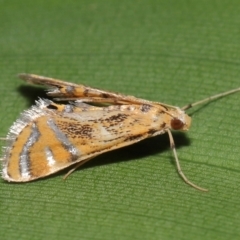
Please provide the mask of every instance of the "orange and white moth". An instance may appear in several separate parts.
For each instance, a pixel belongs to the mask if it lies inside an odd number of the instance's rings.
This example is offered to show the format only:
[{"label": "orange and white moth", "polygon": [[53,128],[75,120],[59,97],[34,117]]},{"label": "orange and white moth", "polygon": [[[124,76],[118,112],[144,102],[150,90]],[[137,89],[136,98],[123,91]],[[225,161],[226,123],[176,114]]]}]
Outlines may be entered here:
[{"label": "orange and white moth", "polygon": [[191,124],[191,118],[184,111],[196,105],[240,91],[240,88],[236,89],[207,98],[193,104],[187,105],[181,108],[162,103],[149,101],[131,96],[127,96],[117,93],[102,90],[54,79],[31,74],[19,74],[20,78],[30,83],[45,85],[49,87],[48,95],[58,101],[71,101],[67,104],[59,104],[47,99],[39,99],[34,106],[22,113],[21,117],[13,124],[6,138],[6,145],[3,149],[2,163],[3,161],[2,176],[4,180],[15,182],[27,182],[47,176],[70,166],[74,165],[65,177],[81,165],[85,163],[89,160],[103,153],[129,145],[133,144],[146,138],[168,133],[170,141],[170,145],[173,151],[178,172],[185,182],[193,187],[206,192],[207,190],[196,185],[189,181],[182,171],[180,165],[177,155],[171,130],[187,131]]}]

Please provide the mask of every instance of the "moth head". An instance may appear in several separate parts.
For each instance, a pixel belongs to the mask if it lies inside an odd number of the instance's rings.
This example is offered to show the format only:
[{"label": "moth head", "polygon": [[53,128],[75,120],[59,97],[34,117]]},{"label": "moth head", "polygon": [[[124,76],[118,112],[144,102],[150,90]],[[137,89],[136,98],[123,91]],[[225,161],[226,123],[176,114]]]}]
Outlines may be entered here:
[{"label": "moth head", "polygon": [[189,129],[191,125],[191,117],[187,115],[184,111],[178,108],[175,109],[170,111],[171,116],[170,121],[170,125],[171,129],[179,131],[185,131],[189,130]]}]

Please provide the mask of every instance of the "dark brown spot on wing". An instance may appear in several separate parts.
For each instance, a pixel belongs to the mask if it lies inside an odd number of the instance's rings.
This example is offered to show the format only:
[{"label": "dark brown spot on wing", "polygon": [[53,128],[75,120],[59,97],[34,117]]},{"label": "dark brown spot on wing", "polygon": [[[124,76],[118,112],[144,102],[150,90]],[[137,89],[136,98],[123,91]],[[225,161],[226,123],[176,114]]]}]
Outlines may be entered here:
[{"label": "dark brown spot on wing", "polygon": [[[92,134],[94,130],[93,130],[91,126],[87,124],[84,125],[82,125],[71,127],[70,127],[67,129],[71,135],[72,137],[73,135],[76,139],[76,137],[87,138],[92,138]],[[71,132],[72,130],[72,134]]]},{"label": "dark brown spot on wing", "polygon": [[79,122],[66,122],[60,121],[56,124],[58,124],[58,126],[68,137],[73,138],[92,138],[92,133],[93,135],[94,129],[90,126],[92,125],[86,124],[79,124]]},{"label": "dark brown spot on wing", "polygon": [[106,93],[102,93],[101,96],[101,97],[106,98],[108,98],[112,96]]},{"label": "dark brown spot on wing", "polygon": [[155,129],[150,129],[149,128],[148,133],[150,136],[154,134],[157,130]]},{"label": "dark brown spot on wing", "polygon": [[160,126],[162,129],[165,128],[166,124],[164,121]]},{"label": "dark brown spot on wing", "polygon": [[141,111],[145,113],[149,111],[152,107],[151,105],[147,104],[143,104],[141,107]]},{"label": "dark brown spot on wing", "polygon": [[83,96],[88,96],[89,94],[89,89],[85,88],[84,93],[83,91]]},{"label": "dark brown spot on wing", "polygon": [[144,136],[141,134],[137,134],[139,135],[135,135],[127,137],[124,141],[126,142],[131,141],[138,140],[136,139],[140,139]]},{"label": "dark brown spot on wing", "polygon": [[111,125],[115,125],[120,123],[122,122],[130,116],[126,114],[123,114],[119,113],[119,114],[111,116],[111,117],[103,119],[102,121],[110,123]]},{"label": "dark brown spot on wing", "polygon": [[56,105],[52,104],[51,104],[46,107],[49,109],[58,110],[58,107]]}]

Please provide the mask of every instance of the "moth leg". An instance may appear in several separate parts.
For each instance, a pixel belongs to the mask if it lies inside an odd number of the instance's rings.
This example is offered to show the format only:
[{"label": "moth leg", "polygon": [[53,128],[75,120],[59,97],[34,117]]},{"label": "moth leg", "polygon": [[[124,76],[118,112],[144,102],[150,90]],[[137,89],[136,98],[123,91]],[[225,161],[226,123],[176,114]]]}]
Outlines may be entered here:
[{"label": "moth leg", "polygon": [[78,168],[87,162],[95,157],[96,156],[89,158],[82,161],[81,161],[75,165],[72,169],[68,171],[68,173],[64,175],[63,179],[65,180],[68,176]]},{"label": "moth leg", "polygon": [[195,188],[201,191],[207,192],[209,190],[200,187],[196,185],[187,179],[187,178],[184,174],[181,168],[179,160],[177,154],[174,141],[171,131],[168,128],[167,130],[169,137],[170,142],[170,146],[173,151],[177,168],[179,174],[186,183]]}]

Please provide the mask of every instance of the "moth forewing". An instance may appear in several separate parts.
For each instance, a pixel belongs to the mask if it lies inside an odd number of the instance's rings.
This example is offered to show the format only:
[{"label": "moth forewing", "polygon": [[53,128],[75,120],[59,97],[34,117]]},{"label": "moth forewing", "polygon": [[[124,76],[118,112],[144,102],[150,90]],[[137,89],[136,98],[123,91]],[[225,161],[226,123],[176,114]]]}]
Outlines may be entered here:
[{"label": "moth forewing", "polygon": [[39,100],[36,105],[29,110],[23,113],[21,118],[11,127],[8,137],[9,146],[5,149],[4,156],[3,178],[9,181],[21,182],[34,180],[51,174],[76,163],[90,159],[102,153],[126,146],[134,143],[146,138],[165,133],[166,129],[171,128],[172,120],[173,116],[180,114],[172,110],[166,113],[166,109],[162,107],[149,106],[143,105],[114,105],[106,107],[95,107],[84,103],[75,105],[67,104],[66,105],[54,103],[48,100]]},{"label": "moth forewing", "polygon": [[48,93],[49,96],[56,98],[59,100],[66,100],[64,99],[76,100],[83,99],[88,102],[104,102],[114,104],[145,104],[153,102],[143,99],[137,98],[133,96],[128,96],[118,93],[109,91],[105,91],[100,89],[94,88],[80,84],[75,84],[47,77],[31,74],[27,74],[23,73],[18,75],[21,79],[27,82],[35,84],[44,85],[49,88]]}]

